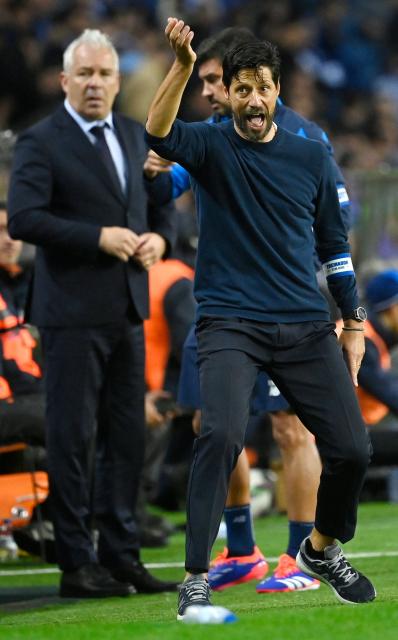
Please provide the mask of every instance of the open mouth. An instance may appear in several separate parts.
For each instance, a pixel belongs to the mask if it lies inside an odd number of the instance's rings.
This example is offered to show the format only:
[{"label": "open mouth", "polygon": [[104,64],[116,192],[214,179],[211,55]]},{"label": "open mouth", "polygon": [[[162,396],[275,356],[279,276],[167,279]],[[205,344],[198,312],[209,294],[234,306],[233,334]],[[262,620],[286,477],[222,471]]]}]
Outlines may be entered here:
[{"label": "open mouth", "polygon": [[246,116],[249,126],[254,129],[260,129],[263,127],[265,119],[265,115],[261,113],[256,113],[258,114],[250,114]]}]

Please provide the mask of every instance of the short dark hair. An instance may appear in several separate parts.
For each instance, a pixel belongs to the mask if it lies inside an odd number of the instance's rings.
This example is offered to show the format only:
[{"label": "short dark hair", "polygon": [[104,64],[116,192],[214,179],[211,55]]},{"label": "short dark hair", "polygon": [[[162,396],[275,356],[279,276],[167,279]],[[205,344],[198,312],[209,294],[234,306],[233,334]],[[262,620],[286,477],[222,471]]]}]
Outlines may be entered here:
[{"label": "short dark hair", "polygon": [[228,90],[233,78],[238,77],[240,71],[244,69],[254,69],[257,75],[261,66],[270,68],[273,81],[275,85],[279,82],[280,76],[280,59],[279,52],[276,46],[267,41],[257,41],[241,44],[234,48],[227,51],[223,60],[223,81]]},{"label": "short dark hair", "polygon": [[220,32],[219,34],[209,37],[202,41],[197,49],[197,65],[199,66],[211,59],[218,59],[221,64],[227,51],[247,42],[252,42],[257,40],[254,34],[249,29],[241,27],[228,27]]}]

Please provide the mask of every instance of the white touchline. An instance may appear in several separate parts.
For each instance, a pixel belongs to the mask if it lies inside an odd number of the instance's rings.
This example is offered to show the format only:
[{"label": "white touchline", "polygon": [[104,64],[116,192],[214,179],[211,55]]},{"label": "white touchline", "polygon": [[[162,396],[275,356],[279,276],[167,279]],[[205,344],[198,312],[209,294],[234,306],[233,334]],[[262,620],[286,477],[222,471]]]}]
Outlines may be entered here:
[{"label": "white touchline", "polygon": [[[32,575],[55,574],[59,573],[59,569],[55,567],[50,568],[24,569],[0,570],[0,577],[5,576]],[[346,557],[351,559],[393,557],[398,557],[398,551],[374,552],[357,552],[344,554]],[[150,569],[184,568],[184,562],[171,562],[169,563],[145,563],[145,568]],[[267,557],[267,561],[272,563],[278,561],[280,557]]]}]

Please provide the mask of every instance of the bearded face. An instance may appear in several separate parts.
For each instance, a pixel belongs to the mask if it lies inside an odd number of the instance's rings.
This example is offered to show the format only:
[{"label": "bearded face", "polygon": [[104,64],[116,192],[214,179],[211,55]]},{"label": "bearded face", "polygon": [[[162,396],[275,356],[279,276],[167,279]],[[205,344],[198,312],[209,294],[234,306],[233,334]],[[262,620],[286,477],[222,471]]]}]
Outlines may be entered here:
[{"label": "bearded face", "polygon": [[279,93],[279,84],[275,85],[269,67],[262,67],[258,70],[252,69],[242,70],[237,77],[232,80],[229,92],[229,98],[236,129],[239,134],[246,139],[257,142],[263,142],[271,129],[277,100]]}]

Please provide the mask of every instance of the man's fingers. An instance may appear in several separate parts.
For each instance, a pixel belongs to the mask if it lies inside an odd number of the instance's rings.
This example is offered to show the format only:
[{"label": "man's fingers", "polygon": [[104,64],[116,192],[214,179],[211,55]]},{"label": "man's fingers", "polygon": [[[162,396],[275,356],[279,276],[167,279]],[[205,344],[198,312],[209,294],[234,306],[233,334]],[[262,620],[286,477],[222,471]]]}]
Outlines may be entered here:
[{"label": "man's fingers", "polygon": [[189,25],[185,25],[182,20],[178,20],[172,27],[173,23],[171,21],[166,27],[166,34],[168,34],[170,41],[174,43],[178,47],[186,45],[190,43],[194,34],[191,31]]},{"label": "man's fingers", "polygon": [[190,30],[190,26],[189,25],[185,25],[178,35],[175,42],[176,42],[177,47],[182,47],[180,48],[189,47],[190,43],[192,40],[194,33]]},{"label": "man's fingers", "polygon": [[121,249],[134,253],[137,248],[139,244],[139,236],[130,230],[126,229],[124,234],[120,238],[120,243]]},{"label": "man's fingers", "polygon": [[178,40],[183,44],[190,31],[190,29],[189,25],[185,25],[183,29],[181,31],[178,37]]},{"label": "man's fingers", "polygon": [[124,253],[128,255],[130,257],[136,252],[137,248],[139,245],[139,241],[138,237],[136,238],[128,236],[122,241],[122,242],[120,246],[120,250]]},{"label": "man's fingers", "polygon": [[357,376],[358,370],[356,367],[350,366],[350,370],[351,378],[355,387],[359,386],[358,385],[358,383]]},{"label": "man's fingers", "polygon": [[138,241],[135,252],[139,257],[143,257],[147,243],[149,242],[149,237],[143,237]]},{"label": "man's fingers", "polygon": [[152,254],[146,254],[140,258],[140,260],[143,266],[147,269],[149,269],[155,262],[155,256]]},{"label": "man's fingers", "polygon": [[185,43],[189,46],[191,43],[194,36],[194,32],[192,31],[191,30],[187,37]]},{"label": "man's fingers", "polygon": [[358,387],[358,374],[360,367],[362,359],[362,357],[361,356],[357,356],[351,355],[353,356],[349,356],[348,362],[349,364],[349,368],[352,380],[353,380],[354,386]]},{"label": "man's fingers", "polygon": [[178,21],[176,18],[169,17],[168,20],[165,30],[165,32],[166,36],[170,36],[171,33]]},{"label": "man's fingers", "polygon": [[169,35],[170,39],[176,41],[178,38],[184,26],[184,22],[181,20],[177,20],[177,22],[176,22],[171,30]]},{"label": "man's fingers", "polygon": [[117,257],[124,262],[128,262],[130,256],[126,253],[122,251],[120,251],[117,253]]},{"label": "man's fingers", "polygon": [[345,331],[343,330],[339,337],[339,341],[344,351],[346,361],[354,386],[358,388],[358,375],[365,350],[365,344],[363,331]]},{"label": "man's fingers", "polygon": [[190,45],[194,36],[194,32],[191,30],[189,25],[185,25],[184,21],[173,18],[169,18],[168,23],[165,29],[165,33],[171,47],[176,55],[176,57],[183,65],[190,65],[194,63],[196,59],[196,55],[193,51]]},{"label": "man's fingers", "polygon": [[172,167],[171,165],[160,165],[157,169],[156,168],[157,172],[165,172],[169,173],[171,171]]},{"label": "man's fingers", "polygon": [[156,233],[144,233],[139,238],[139,243],[134,255],[137,260],[144,268],[148,269],[160,259],[164,252],[166,244],[164,239]]},{"label": "man's fingers", "polygon": [[174,163],[159,156],[153,152],[149,152],[144,164],[144,170],[146,169],[156,171],[169,171],[172,167]]},{"label": "man's fingers", "polygon": [[137,261],[141,266],[143,268],[147,270],[148,270],[153,266],[154,262],[154,261],[148,259],[142,260],[144,259],[137,259]]},{"label": "man's fingers", "polygon": [[126,238],[121,244],[119,247],[120,253],[121,253],[130,257],[136,252],[137,242],[134,240],[130,238]]}]

